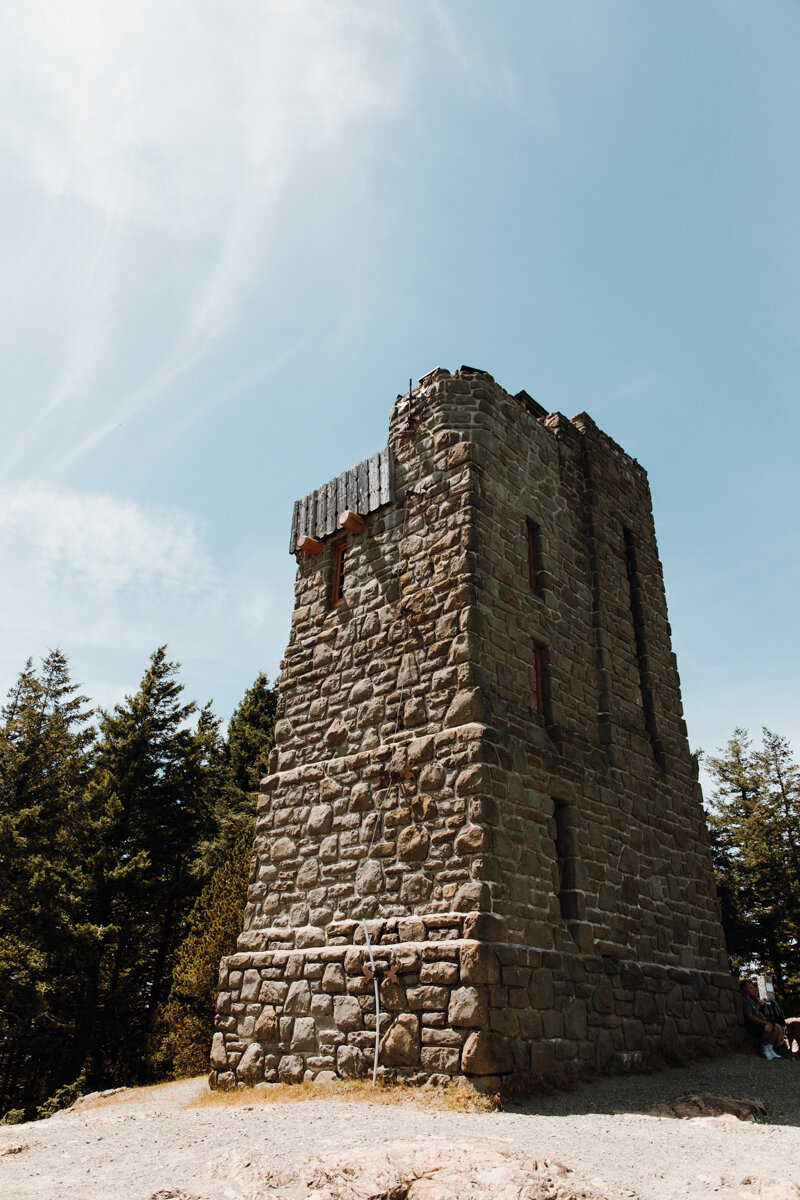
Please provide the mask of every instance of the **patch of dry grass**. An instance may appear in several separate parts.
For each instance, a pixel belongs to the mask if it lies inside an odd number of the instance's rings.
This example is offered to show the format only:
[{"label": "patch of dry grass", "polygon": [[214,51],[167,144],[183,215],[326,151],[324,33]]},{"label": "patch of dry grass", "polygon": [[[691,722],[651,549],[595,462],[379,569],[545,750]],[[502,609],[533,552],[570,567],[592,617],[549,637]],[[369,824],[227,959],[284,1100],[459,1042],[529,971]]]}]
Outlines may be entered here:
[{"label": "patch of dry grass", "polygon": [[252,1088],[244,1088],[223,1092],[206,1092],[188,1104],[187,1108],[210,1107],[255,1107],[276,1103],[287,1103],[309,1101],[343,1101],[392,1105],[411,1105],[424,1109],[470,1113],[483,1113],[497,1111],[500,1099],[495,1095],[484,1095],[477,1092],[468,1084],[459,1083],[445,1087],[426,1086],[408,1086],[378,1082],[374,1088],[370,1080],[311,1081],[288,1085],[280,1083]]},{"label": "patch of dry grass", "polygon": [[191,1080],[184,1079],[163,1081],[156,1084],[134,1087],[127,1087],[89,1094],[80,1098],[72,1107],[72,1111],[87,1111],[95,1108],[153,1100],[167,1097],[171,1090],[184,1090],[188,1084],[195,1083],[199,1087],[206,1084],[206,1076],[201,1076]]}]

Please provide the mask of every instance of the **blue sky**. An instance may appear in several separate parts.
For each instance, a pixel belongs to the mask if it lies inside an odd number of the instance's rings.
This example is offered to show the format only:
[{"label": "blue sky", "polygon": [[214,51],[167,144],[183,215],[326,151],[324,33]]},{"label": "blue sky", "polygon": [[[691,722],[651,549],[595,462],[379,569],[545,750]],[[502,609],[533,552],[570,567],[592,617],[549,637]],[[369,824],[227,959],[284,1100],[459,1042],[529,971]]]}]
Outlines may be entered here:
[{"label": "blue sky", "polygon": [[292,500],[384,445],[392,400],[432,366],[475,365],[569,417],[584,409],[648,469],[691,743],[713,750],[739,725],[775,727],[800,747],[798,684],[798,371],[800,6],[792,2],[397,0],[127,0],[29,0],[6,11],[0,53],[1,234],[0,337],[4,384],[0,418],[0,687],[9,687],[27,657],[60,645],[88,694],[108,706],[136,687],[152,648],[166,641],[190,694],[226,718],[261,668],[274,677],[287,639],[295,564],[287,549]]}]

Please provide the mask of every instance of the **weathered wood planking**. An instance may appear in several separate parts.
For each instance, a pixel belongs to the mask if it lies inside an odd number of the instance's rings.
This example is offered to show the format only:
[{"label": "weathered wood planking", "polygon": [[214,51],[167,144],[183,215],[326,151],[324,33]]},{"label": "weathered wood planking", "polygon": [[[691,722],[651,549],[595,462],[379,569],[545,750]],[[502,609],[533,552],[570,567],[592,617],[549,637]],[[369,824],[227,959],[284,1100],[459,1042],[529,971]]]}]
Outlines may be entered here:
[{"label": "weathered wood planking", "polygon": [[388,447],[380,452],[380,487],[379,504],[382,505],[391,501],[391,490],[390,459]]},{"label": "weathered wood planking", "polygon": [[369,509],[368,474],[368,460],[364,460],[357,468],[358,492],[358,506],[357,511],[362,514],[368,513]]},{"label": "weathered wood planking", "polygon": [[338,525],[337,496],[337,480],[334,479],[328,483],[326,488],[327,494],[326,500],[327,504],[327,517],[325,531],[325,535],[330,535]]},{"label": "weathered wood planking", "polygon": [[339,515],[348,508],[364,516],[392,501],[391,455],[387,447],[294,503],[290,541],[290,552],[295,552],[299,538],[305,534],[319,539],[334,533],[339,527]]},{"label": "weathered wood planking", "polygon": [[358,497],[357,468],[353,467],[347,473],[347,507],[354,511],[358,511]]},{"label": "weathered wood planking", "polygon": [[380,503],[379,470],[379,453],[374,453],[368,461],[369,506],[369,511],[372,511],[378,507]]},{"label": "weathered wood planking", "polygon": [[295,501],[293,507],[293,512],[290,539],[290,547],[296,544],[298,535],[297,533],[299,518],[299,516],[301,501]]}]

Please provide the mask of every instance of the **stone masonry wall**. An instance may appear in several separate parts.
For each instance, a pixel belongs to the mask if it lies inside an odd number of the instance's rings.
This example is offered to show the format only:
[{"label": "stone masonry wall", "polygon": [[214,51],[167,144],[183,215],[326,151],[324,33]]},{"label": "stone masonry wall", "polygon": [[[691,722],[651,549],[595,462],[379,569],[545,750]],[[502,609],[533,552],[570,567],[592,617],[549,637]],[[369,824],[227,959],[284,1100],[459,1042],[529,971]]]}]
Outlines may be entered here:
[{"label": "stone masonry wall", "polygon": [[[364,920],[375,945],[381,994],[381,1068],[413,1075],[469,1075],[493,1086],[501,1076],[593,1065],[654,1049],[696,1051],[731,1039],[735,1017],[695,770],[686,739],[645,471],[586,417],[535,416],[484,373],[463,369],[454,375],[437,369],[394,406],[389,433],[394,500],[368,515],[362,533],[346,535],[344,603],[333,606],[330,592],[336,534],[317,556],[298,554],[295,615],[282,671],[276,746],[260,796],[252,875],[239,951],[221,965],[218,1028],[211,1057],[216,1086],[363,1072],[371,1062],[376,1030],[373,986],[364,973]],[[527,521],[536,525],[536,591],[529,583]]]},{"label": "stone masonry wall", "polygon": [[[370,930],[381,992],[380,1076],[418,1081],[434,1078],[437,1083],[462,1074],[484,1089],[500,1088],[504,1076],[551,1076],[587,1068],[599,1070],[636,1061],[645,1050],[690,1055],[728,1044],[735,1021],[735,995],[725,978],[682,969],[464,939],[461,932],[470,933],[468,917],[444,926],[439,919],[389,919],[382,931]],[[295,951],[239,953],[226,960],[222,971],[218,1026],[212,1049],[213,1080],[216,1087],[362,1076],[372,1069],[375,1032],[374,988],[362,970],[369,961],[361,926],[343,926],[338,935],[345,944]],[[385,978],[393,965],[398,984]]]}]

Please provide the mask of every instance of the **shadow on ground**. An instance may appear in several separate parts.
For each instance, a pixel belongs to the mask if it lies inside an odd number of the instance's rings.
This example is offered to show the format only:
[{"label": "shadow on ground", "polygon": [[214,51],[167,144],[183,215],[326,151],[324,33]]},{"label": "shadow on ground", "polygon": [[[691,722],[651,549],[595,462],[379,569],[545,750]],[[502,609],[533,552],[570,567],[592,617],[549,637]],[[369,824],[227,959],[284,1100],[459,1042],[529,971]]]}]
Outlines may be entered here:
[{"label": "shadow on ground", "polygon": [[593,1114],[644,1113],[654,1104],[670,1104],[679,1096],[689,1092],[705,1092],[761,1102],[767,1107],[767,1124],[800,1126],[800,1060],[786,1059],[772,1063],[755,1054],[738,1054],[731,1057],[697,1062],[690,1065],[646,1074],[632,1073],[591,1081],[571,1091],[548,1095],[534,1095],[514,1101],[505,1106],[505,1112],[549,1116],[572,1116]]}]

